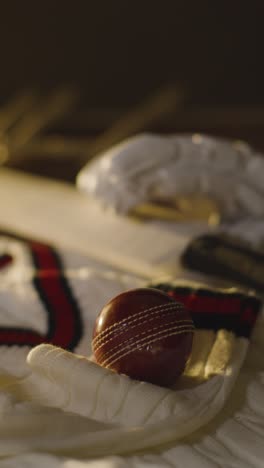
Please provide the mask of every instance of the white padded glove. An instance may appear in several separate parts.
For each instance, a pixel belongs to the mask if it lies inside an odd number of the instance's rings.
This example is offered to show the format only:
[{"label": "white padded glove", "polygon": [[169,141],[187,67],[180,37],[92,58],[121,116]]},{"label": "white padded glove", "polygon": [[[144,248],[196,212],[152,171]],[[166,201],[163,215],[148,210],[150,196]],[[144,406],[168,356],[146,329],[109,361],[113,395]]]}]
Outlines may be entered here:
[{"label": "white padded glove", "polygon": [[110,206],[120,213],[126,213],[138,204],[156,198],[160,199],[180,195],[206,195],[217,201],[219,205],[224,218],[234,218],[246,215],[264,216],[264,185],[263,181],[264,159],[250,148],[246,143],[199,135],[178,135],[162,136],[147,134],[143,134],[126,140],[110,149],[85,166],[78,175],[77,184],[80,189],[100,200],[106,205]]}]

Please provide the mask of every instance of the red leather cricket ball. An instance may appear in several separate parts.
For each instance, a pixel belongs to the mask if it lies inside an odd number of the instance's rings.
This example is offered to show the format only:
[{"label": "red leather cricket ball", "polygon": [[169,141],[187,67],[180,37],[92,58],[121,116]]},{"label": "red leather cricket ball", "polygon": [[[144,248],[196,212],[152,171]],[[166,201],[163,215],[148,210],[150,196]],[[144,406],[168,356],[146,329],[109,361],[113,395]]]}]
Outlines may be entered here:
[{"label": "red leather cricket ball", "polygon": [[140,288],[127,291],[115,297],[104,306],[97,319],[95,324],[92,344],[95,361],[102,366],[135,379],[148,382],[162,386],[171,386],[183,372],[191,352],[194,327],[193,322],[189,313],[184,306],[160,290],[148,288]]}]

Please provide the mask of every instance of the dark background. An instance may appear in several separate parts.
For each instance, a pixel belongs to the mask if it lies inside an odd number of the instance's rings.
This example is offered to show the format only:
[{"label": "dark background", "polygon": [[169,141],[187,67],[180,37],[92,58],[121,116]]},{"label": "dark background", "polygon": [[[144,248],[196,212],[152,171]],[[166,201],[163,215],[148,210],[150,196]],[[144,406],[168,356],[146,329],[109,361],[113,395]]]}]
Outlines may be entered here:
[{"label": "dark background", "polygon": [[[264,150],[264,80],[263,47],[264,1],[162,0],[85,0],[38,0],[10,0],[1,3],[0,22],[0,108],[21,90],[35,90],[41,97],[64,85],[73,85],[78,92],[79,99],[69,112],[51,125],[44,127],[22,148],[11,149],[7,164],[12,167],[40,174],[74,181],[77,172],[89,158],[123,138],[139,131],[174,132],[201,132],[233,138],[245,139],[259,149]],[[152,122],[147,119],[145,125],[135,126],[142,104],[147,97],[151,97],[166,85],[177,83],[183,91],[185,102],[171,112]],[[122,120],[135,106],[138,110],[137,118],[129,122],[129,129],[122,127]],[[88,142],[74,140],[72,148],[66,138],[89,138]],[[57,137],[52,140],[35,140],[43,135]],[[14,135],[8,131],[6,140],[12,145]]]},{"label": "dark background", "polygon": [[45,89],[57,83],[66,82],[76,83],[82,91],[85,103],[98,106],[125,106],[140,100],[153,89],[168,81],[178,81],[189,87],[191,102],[199,104],[225,104],[264,103],[263,36],[264,5],[262,1],[221,1],[133,0],[109,0],[35,1],[31,0],[19,1],[10,0],[1,3],[0,28],[0,55],[1,59],[0,96],[4,98],[20,87],[33,85]]}]

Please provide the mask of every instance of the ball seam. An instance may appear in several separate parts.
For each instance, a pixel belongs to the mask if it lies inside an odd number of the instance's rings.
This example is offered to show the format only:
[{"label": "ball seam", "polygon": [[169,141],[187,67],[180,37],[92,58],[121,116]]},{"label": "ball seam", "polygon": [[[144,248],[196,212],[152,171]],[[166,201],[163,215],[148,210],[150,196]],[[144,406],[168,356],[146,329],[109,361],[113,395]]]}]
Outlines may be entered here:
[{"label": "ball seam", "polygon": [[[97,346],[97,343],[99,343],[106,338],[112,333],[113,333],[116,327],[123,323],[124,323],[131,328],[130,325],[136,322],[141,324],[146,322],[139,322],[145,319],[145,315],[147,314],[147,319],[155,315],[170,311],[175,312],[179,310],[183,310],[183,306],[176,303],[177,305],[168,303],[168,307],[167,304],[160,305],[158,310],[154,310],[148,309],[138,312],[140,313],[135,314],[131,317],[125,318],[111,325],[97,335],[93,340],[93,346]],[[165,308],[162,309],[160,308],[161,306]],[[157,317],[159,318],[162,316],[160,315]],[[121,334],[122,332],[124,330],[121,330]],[[119,335],[114,335],[117,336]]]},{"label": "ball seam", "polygon": [[[134,341],[137,338],[143,335],[149,335],[149,333],[162,328],[166,330],[165,331],[172,328],[171,324],[167,323],[164,323],[160,325],[155,327],[151,328],[146,331],[143,331],[133,336],[113,347],[108,351],[104,353],[104,357],[108,356],[108,355],[114,351],[119,348],[122,348],[124,345]],[[187,319],[185,320],[181,320],[177,321],[177,326],[181,327],[190,325],[192,327],[193,323],[191,319]],[[114,337],[104,342],[100,347],[95,350],[97,352],[104,346],[106,345],[116,337],[116,334]],[[138,325],[134,325],[136,326],[130,328],[130,330],[135,327]],[[170,327],[167,326],[170,325]]]},{"label": "ball seam", "polygon": [[[123,349],[125,350],[127,348],[124,348],[115,353],[109,358],[105,360],[101,363],[102,366],[107,367],[111,366],[113,364],[120,359],[136,350],[137,345],[145,346],[150,344],[154,342],[168,337],[173,335],[186,333],[190,332],[193,333],[194,329],[194,327],[190,326],[178,326],[174,327],[171,327],[170,330],[176,329],[175,330],[175,332],[169,333],[165,335],[163,334],[169,330],[170,329],[166,329],[151,335],[146,338],[144,338],[133,343],[135,345],[134,348],[129,348],[127,352],[122,354],[118,356]],[[149,340],[152,336],[155,340]],[[178,329],[182,327],[181,331]],[[112,358],[115,358],[113,362]],[[158,335],[162,335],[160,336],[158,338]]]},{"label": "ball seam", "polygon": [[97,335],[94,339],[95,341],[100,338],[101,335],[104,335],[105,332],[111,329],[116,327],[125,322],[129,323],[131,321],[135,318],[150,312],[152,315],[152,311],[154,311],[163,307],[171,306],[171,308],[179,309],[183,309],[183,305],[181,303],[175,302],[169,302],[162,304],[146,309],[144,309],[134,314],[130,317],[126,317],[110,325],[107,329],[108,330],[104,330]]}]

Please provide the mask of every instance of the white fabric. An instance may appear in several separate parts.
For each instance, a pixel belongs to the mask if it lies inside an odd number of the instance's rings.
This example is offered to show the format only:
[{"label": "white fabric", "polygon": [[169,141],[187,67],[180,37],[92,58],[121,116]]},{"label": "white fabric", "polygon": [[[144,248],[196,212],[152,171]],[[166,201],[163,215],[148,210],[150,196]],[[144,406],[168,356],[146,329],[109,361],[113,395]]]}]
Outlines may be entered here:
[{"label": "white fabric", "polygon": [[[79,303],[82,313],[84,325],[84,335],[76,350],[80,355],[67,352],[51,345],[44,344],[36,347],[30,352],[28,347],[2,347],[0,358],[0,385],[2,381],[0,434],[5,442],[0,443],[0,456],[6,456],[24,452],[30,444],[31,450],[61,453],[84,453],[89,457],[115,454],[132,453],[136,450],[150,450],[165,443],[175,443],[209,422],[223,407],[235,383],[247,352],[248,340],[242,338],[236,339],[231,332],[220,331],[216,334],[209,331],[196,331],[194,339],[193,352],[185,374],[173,389],[167,389],[142,382],[138,382],[100,367],[89,359],[94,320],[102,307],[109,299],[125,289],[146,284],[142,280],[126,275],[89,268],[89,260],[81,256],[77,261],[74,255],[61,251],[66,276]],[[0,291],[8,313],[14,311],[16,326],[30,326],[31,310],[34,329],[34,317],[45,315],[32,284],[33,271],[27,245],[22,242],[1,237],[6,252],[17,252],[12,265],[7,267]],[[23,273],[15,275],[16,269]],[[20,439],[13,436],[17,433]]]},{"label": "white fabric", "polygon": [[166,198],[179,195],[205,194],[210,196],[219,202],[224,217],[235,217],[247,214],[258,216],[264,216],[264,190],[263,181],[264,161],[260,154],[256,153],[245,143],[227,140],[200,135],[169,135],[163,136],[147,134],[143,134],[129,139],[111,148],[87,164],[79,173],[77,179],[77,185],[82,190],[122,213],[126,213],[138,204],[154,198]]},{"label": "white fabric", "polygon": [[[263,467],[263,439],[264,433],[263,416],[264,384],[263,351],[263,343],[264,321],[262,316],[259,320],[253,336],[253,341],[233,392],[224,408],[212,422],[183,441],[164,449],[157,443],[156,448],[141,455],[130,455],[125,457],[115,456],[108,456],[98,459],[87,459],[86,444],[90,439],[91,423],[84,418],[53,409],[42,408],[38,406],[15,403],[13,399],[7,394],[2,396],[0,433],[1,437],[0,447],[2,451],[4,445],[6,453],[12,453],[11,446],[17,451],[25,444],[27,453],[18,456],[14,454],[7,459],[0,461],[0,468],[31,466],[79,468],[96,466],[105,468],[134,467],[211,467]],[[64,449],[59,455],[54,448],[54,444],[64,441]],[[78,445],[78,449],[74,449],[71,444],[72,440]],[[94,423],[94,429],[98,428],[98,423]],[[35,449],[31,444],[35,442]]]},{"label": "white fabric", "polygon": [[235,223],[230,226],[226,225],[221,227],[222,232],[227,232],[231,235],[240,237],[248,242],[254,247],[261,248],[264,252],[264,218],[258,219],[247,218],[239,221]]},{"label": "white fabric", "polygon": [[[26,467],[81,468],[160,467],[199,467],[233,467],[263,467],[264,451],[263,439],[264,435],[264,370],[263,363],[264,341],[264,322],[263,313],[258,321],[244,364],[237,375],[234,387],[225,403],[222,398],[227,396],[224,390],[230,391],[232,386],[227,382],[219,396],[218,405],[223,408],[208,424],[177,442],[171,440],[171,427],[165,423],[161,432],[162,421],[157,423],[157,433],[154,427],[147,427],[147,438],[137,443],[147,445],[143,452],[137,453],[133,448],[138,441],[137,428],[130,431],[120,423],[128,420],[103,422],[98,419],[104,417],[97,407],[97,421],[84,416],[91,410],[92,402],[86,407],[83,403],[86,397],[76,377],[82,366],[95,367],[91,362],[79,364],[78,357],[66,354],[67,366],[58,366],[66,358],[56,348],[47,354],[48,348],[42,346],[32,351],[27,360],[28,349],[14,348],[1,348],[0,359],[0,454],[0,468]],[[141,280],[129,275],[110,273],[95,272],[95,263],[89,268],[89,259],[66,253],[67,268],[74,289],[86,309],[84,288],[77,286],[88,280],[89,290],[94,292],[95,302],[88,306],[98,309],[108,295],[113,295],[126,288],[141,284]],[[35,225],[36,212],[33,208],[30,216],[29,201],[19,196],[11,206],[12,216],[9,220],[9,227],[19,229],[19,225],[32,231],[32,235],[43,230],[48,237],[47,216],[39,217]],[[33,305],[33,296],[29,293],[30,274],[25,275],[25,286],[19,287],[22,278],[16,276],[14,268],[7,281],[2,280],[8,276],[1,273],[0,292],[7,301],[9,286],[12,297],[16,296],[19,311],[22,289]],[[88,235],[88,226],[82,230],[80,220],[76,217],[78,228],[72,235],[71,246],[79,249],[78,230],[81,236]],[[90,337],[81,343],[77,353],[84,354]],[[102,383],[99,395],[101,404],[107,395]],[[29,200],[36,187],[28,182]],[[53,240],[60,241],[60,230],[57,225],[57,233],[53,233]],[[235,359],[232,364],[238,372],[241,361]],[[2,186],[0,173],[0,191],[12,177],[5,178]],[[114,452],[124,451],[123,455],[109,455],[109,448]],[[14,316],[24,322],[25,318],[23,312]],[[8,210],[1,212],[2,219],[7,220]],[[223,382],[218,376],[207,382]],[[64,235],[65,223],[61,224],[61,239]],[[241,342],[241,360],[246,350]],[[107,434],[107,443],[105,447],[102,437]],[[38,196],[45,198],[41,186]],[[141,417],[136,407],[134,418]],[[70,378],[69,384],[64,379],[67,374]],[[11,190],[17,185],[18,175]],[[5,203],[0,198],[1,210]],[[26,261],[22,253],[21,264]],[[53,353],[58,358],[50,360]],[[172,441],[163,445],[165,439]],[[87,314],[87,326],[89,323],[89,314]],[[109,431],[112,423],[115,429]],[[182,429],[175,427],[175,433]],[[79,414],[84,407],[84,415]],[[105,401],[103,408],[108,409]],[[24,180],[21,175],[21,187]],[[78,365],[73,364],[77,358]],[[26,221],[22,219],[25,213]]]},{"label": "white fabric", "polygon": [[[62,252],[66,274],[83,313],[85,333],[77,349],[81,357],[50,345],[40,345],[28,353],[29,348],[2,347],[0,358],[1,410],[0,431],[0,453],[2,457],[12,456],[29,450],[79,457],[98,457],[132,453],[139,450],[153,450],[166,444],[174,444],[210,422],[224,406],[236,381],[247,351],[248,343],[246,339],[235,339],[231,332],[219,331],[217,335],[207,331],[196,331],[192,355],[186,373],[173,390],[135,381],[102,368],[88,359],[91,349],[91,335],[95,317],[105,302],[122,290],[144,284],[142,280],[119,273],[96,271],[84,265],[90,260],[85,258],[77,264],[77,268],[71,268],[70,255]],[[28,261],[22,270],[27,248],[19,241],[9,241],[12,248],[17,244],[17,251],[24,252],[14,260],[14,265],[7,268],[7,278],[2,285],[2,305],[6,302],[8,291],[18,310],[22,297],[27,298],[29,309],[38,310],[38,299],[32,292],[34,288],[31,284],[32,270]],[[23,326],[26,313],[20,308],[22,323],[17,312],[17,324]],[[24,277],[11,275],[17,268],[24,271]],[[5,238],[5,248],[10,252],[8,240]]]},{"label": "white fabric", "polygon": [[[162,443],[181,438],[208,422],[223,406],[232,388],[245,355],[247,347],[247,340],[239,339],[231,362],[226,363],[222,372],[208,381],[191,389],[171,390],[132,380],[125,376],[119,375],[101,367],[85,358],[77,356],[50,345],[41,345],[33,349],[28,356],[28,364],[33,372],[19,384],[19,388],[13,390],[21,393],[25,399],[31,401],[36,401],[42,405],[55,407],[109,425],[109,430],[105,426],[103,436],[97,429],[97,434],[93,434],[92,442],[86,441],[86,448],[94,452],[96,444],[99,444],[99,455],[102,446],[111,453],[114,445],[115,452],[131,451],[142,448],[150,448],[158,442]],[[210,355],[206,367],[210,371]]]},{"label": "white fabric", "polygon": [[[40,450],[43,446],[49,451],[62,451],[71,444],[71,450],[83,450],[90,456],[130,452],[174,441],[188,435],[211,420],[223,406],[233,387],[247,351],[248,340],[234,338],[231,332],[219,331],[216,335],[212,332],[196,331],[191,359],[185,375],[174,389],[166,389],[142,382],[138,382],[104,369],[88,359],[49,345],[36,346],[28,355],[29,347],[1,347],[0,364],[0,379],[3,383],[3,406],[5,415],[4,426],[10,420],[8,432],[13,433],[13,420],[24,427],[25,440],[20,436],[19,449],[14,441],[0,445],[0,454],[5,455],[23,451],[33,433],[34,437],[30,442],[31,448]],[[70,256],[61,252],[66,274],[82,312],[84,334],[75,352],[90,356],[93,325],[97,314],[108,300],[125,289],[145,285],[142,280],[119,273],[89,269],[89,259],[79,259],[78,268],[71,268]],[[2,284],[0,292],[1,304],[7,315],[16,310],[16,326],[34,326],[36,312],[40,315],[46,315],[31,283],[33,271],[29,260],[28,247],[21,242],[4,238],[5,250],[19,252],[6,272],[6,278]],[[78,438],[70,432],[56,440],[52,436],[58,413],[51,413],[49,437],[44,437],[41,422],[43,407],[49,407],[64,413],[85,418],[85,426],[90,436],[85,438],[85,448]],[[27,423],[18,420],[21,409],[23,420],[27,413]],[[24,272],[23,276],[14,274],[16,269]],[[61,429],[61,418],[57,417],[58,424]],[[38,415],[37,428],[35,411]],[[4,407],[8,401],[8,410]],[[13,304],[10,308],[10,298]],[[32,324],[30,320],[32,310]]]}]

